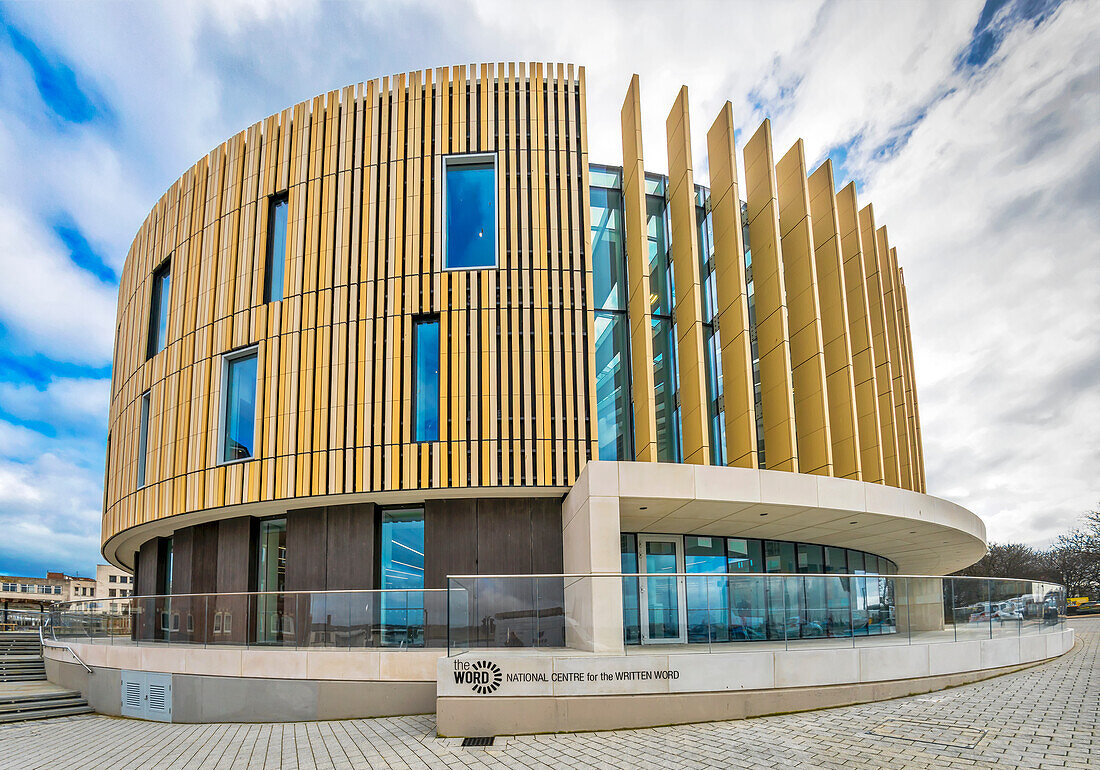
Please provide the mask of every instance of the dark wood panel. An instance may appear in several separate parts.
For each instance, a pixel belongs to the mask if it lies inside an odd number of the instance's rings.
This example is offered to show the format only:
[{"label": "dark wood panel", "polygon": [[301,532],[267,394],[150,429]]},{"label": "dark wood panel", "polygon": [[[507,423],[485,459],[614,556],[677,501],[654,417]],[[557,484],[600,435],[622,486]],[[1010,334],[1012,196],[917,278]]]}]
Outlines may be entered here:
[{"label": "dark wood panel", "polygon": [[191,593],[212,593],[217,592],[218,548],[219,526],[217,522],[210,522],[193,526],[191,578]]},{"label": "dark wood panel", "polygon": [[252,517],[237,517],[218,522],[217,562],[216,577],[216,591],[220,593],[239,592],[253,590],[255,567],[255,556],[252,544],[252,533],[253,521]]},{"label": "dark wood panel", "polygon": [[531,500],[531,542],[533,550],[532,557],[532,573],[537,574],[559,574],[563,572],[563,562],[562,509],[561,500],[556,498],[537,498]]},{"label": "dark wood panel", "polygon": [[159,554],[159,538],[152,538],[141,545],[138,553],[135,574],[135,594],[141,596],[154,595],[157,591],[158,560]]},{"label": "dark wood panel", "polygon": [[171,594],[183,594],[192,593],[192,564],[194,529],[189,526],[176,531],[172,536],[172,561]]},{"label": "dark wood panel", "polygon": [[477,500],[471,499],[452,499],[448,500],[429,500],[425,502],[425,588],[447,588],[446,575],[478,574]]},{"label": "dark wood panel", "polygon": [[287,512],[285,591],[321,591],[326,590],[327,539],[326,508],[314,508]]},{"label": "dark wood panel", "polygon": [[375,525],[376,507],[373,503],[331,506],[327,508],[327,589],[332,590],[368,590],[375,587],[374,574]]},{"label": "dark wood panel", "polygon": [[[217,592],[223,594],[254,590],[255,560],[253,529],[255,520],[251,517],[238,517],[218,522],[217,561]],[[248,596],[219,596],[213,609],[212,638],[222,642],[244,643],[250,634],[249,626],[254,622]]]},{"label": "dark wood panel", "polygon": [[478,574],[502,574],[507,575],[530,574],[532,566],[531,520],[530,500],[512,498],[478,499],[477,530],[477,570]]}]

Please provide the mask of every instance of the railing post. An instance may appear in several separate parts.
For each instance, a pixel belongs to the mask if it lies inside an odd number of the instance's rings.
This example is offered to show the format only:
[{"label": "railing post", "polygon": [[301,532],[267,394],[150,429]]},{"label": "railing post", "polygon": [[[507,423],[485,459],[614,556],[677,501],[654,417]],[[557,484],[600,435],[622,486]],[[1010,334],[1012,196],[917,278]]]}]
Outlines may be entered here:
[{"label": "railing post", "polygon": [[781,593],[783,600],[783,613],[781,618],[784,636],[784,649],[789,651],[788,634],[789,610],[787,606],[786,575],[780,578],[781,584]]},{"label": "railing post", "polygon": [[855,647],[854,603],[855,597],[854,587],[855,587],[855,577],[849,574],[848,578],[848,587],[847,591],[848,595],[849,617],[849,636],[852,641],[852,647]]},{"label": "railing post", "polygon": [[[906,599],[907,631],[908,644],[911,645],[913,637],[912,632],[912,611],[911,613],[912,597],[908,581],[908,577],[903,578],[906,589],[905,595]],[[895,582],[895,605],[897,600],[897,594],[896,589],[897,585]]]}]

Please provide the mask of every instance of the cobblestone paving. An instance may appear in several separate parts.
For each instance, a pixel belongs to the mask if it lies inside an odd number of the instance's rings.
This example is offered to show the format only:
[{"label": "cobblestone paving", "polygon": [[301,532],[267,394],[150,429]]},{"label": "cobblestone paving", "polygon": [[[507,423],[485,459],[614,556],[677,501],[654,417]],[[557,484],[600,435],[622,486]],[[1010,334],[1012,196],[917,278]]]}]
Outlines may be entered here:
[{"label": "cobblestone paving", "polygon": [[1100,768],[1100,620],[1074,620],[1079,642],[1072,652],[1057,661],[1011,675],[942,692],[872,704],[748,720],[613,732],[498,738],[493,748],[461,748],[457,739],[435,739],[432,716],[267,725],[203,725],[163,724],[98,716],[48,720],[0,728],[0,766],[3,770],[93,768],[117,770],[192,769],[288,770],[370,768],[840,768]]}]

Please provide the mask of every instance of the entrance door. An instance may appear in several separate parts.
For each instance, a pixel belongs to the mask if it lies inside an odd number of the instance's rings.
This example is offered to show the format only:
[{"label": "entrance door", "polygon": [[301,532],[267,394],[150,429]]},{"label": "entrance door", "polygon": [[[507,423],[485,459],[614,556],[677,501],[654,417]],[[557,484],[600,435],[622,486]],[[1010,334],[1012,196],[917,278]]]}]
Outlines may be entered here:
[{"label": "entrance door", "polygon": [[673,643],[686,643],[686,579],[675,574],[684,572],[682,537],[638,535],[639,572],[648,576],[640,579],[640,615],[642,644]]}]

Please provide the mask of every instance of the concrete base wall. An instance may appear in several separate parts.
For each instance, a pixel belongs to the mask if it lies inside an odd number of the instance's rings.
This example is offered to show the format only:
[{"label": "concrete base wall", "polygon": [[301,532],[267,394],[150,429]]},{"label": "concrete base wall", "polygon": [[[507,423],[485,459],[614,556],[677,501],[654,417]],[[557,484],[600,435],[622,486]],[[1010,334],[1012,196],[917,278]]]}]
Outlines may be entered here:
[{"label": "concrete base wall", "polygon": [[1029,663],[982,671],[885,682],[750,691],[575,697],[500,697],[491,699],[442,697],[436,701],[438,736],[457,737],[624,729],[738,719],[835,707],[890,699],[931,692],[1018,671],[1039,664]]},{"label": "concrete base wall", "polygon": [[[181,723],[306,721],[390,716],[430,713],[435,710],[436,686],[434,681],[350,681],[210,676],[172,673],[172,721]],[[78,664],[46,659],[47,679],[57,685],[80,691],[97,712],[117,716],[121,714],[121,677],[119,669],[92,667],[94,674],[89,674]]]}]

